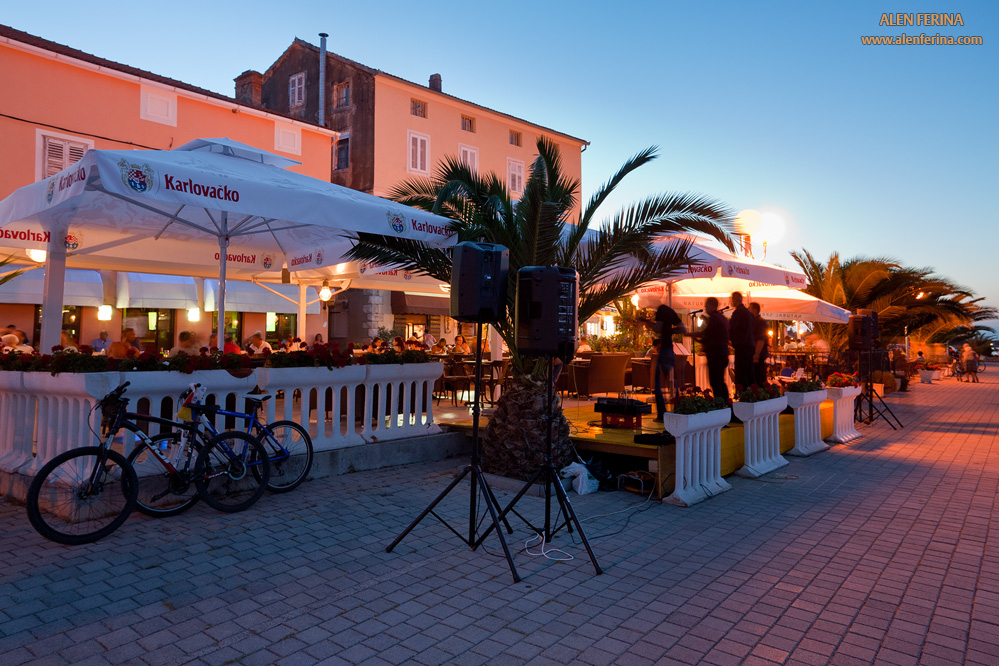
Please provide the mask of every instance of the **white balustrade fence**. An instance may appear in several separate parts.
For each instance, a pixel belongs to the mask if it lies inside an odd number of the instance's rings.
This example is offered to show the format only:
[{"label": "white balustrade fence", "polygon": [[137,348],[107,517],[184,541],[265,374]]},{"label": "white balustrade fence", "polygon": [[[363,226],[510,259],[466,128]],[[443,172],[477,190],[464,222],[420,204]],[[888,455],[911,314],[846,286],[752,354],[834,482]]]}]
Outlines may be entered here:
[{"label": "white balustrade fence", "polygon": [[795,446],[788,451],[788,455],[803,456],[809,456],[828,449],[828,445],[822,441],[821,432],[821,420],[820,405],[828,397],[825,389],[817,391],[805,392],[787,392],[785,396],[794,411],[795,433]]},{"label": "white balustrade fence", "polygon": [[830,442],[844,444],[862,436],[855,428],[855,400],[862,390],[860,386],[841,388],[827,388],[828,397],[834,404],[833,425],[833,434],[826,440]]},{"label": "white balustrade fence", "polygon": [[[257,386],[273,396],[282,391],[283,401],[273,397],[265,403],[267,420],[292,419],[310,431],[316,451],[441,432],[433,416],[433,385],[444,371],[441,363],[351,366],[332,370],[324,368],[257,368],[244,377],[236,377],[224,370],[199,371],[189,374],[170,372],[145,372],[65,373],[54,376],[43,372],[0,372],[0,474],[32,477],[44,463],[67,449],[96,444],[95,432],[99,432],[100,414],[93,410],[97,400],[126,380],[131,383],[125,396],[130,399],[129,410],[169,419],[175,418],[180,393],[192,383],[199,383],[207,389],[206,401],[233,411],[245,410],[241,397]],[[24,482],[12,483],[8,477],[0,486],[1,493],[23,498]],[[127,456],[134,443],[134,435],[125,432],[122,449]],[[168,426],[148,423],[149,434],[157,434]],[[243,429],[246,423],[230,421],[229,427]],[[215,423],[220,430],[227,427],[220,416]]]},{"label": "white balustrade fence", "polygon": [[731,420],[731,410],[727,408],[704,413],[686,415],[669,412],[664,415],[664,428],[676,438],[675,479],[675,491],[662,501],[675,505],[687,507],[731,489],[730,485],[722,478],[720,470],[721,454],[721,428]]},{"label": "white balustrade fence", "polygon": [[737,471],[738,475],[750,478],[756,478],[789,464],[780,453],[779,413],[787,407],[787,397],[782,397],[753,403],[741,402],[733,403],[732,411],[744,423],[744,466]]}]

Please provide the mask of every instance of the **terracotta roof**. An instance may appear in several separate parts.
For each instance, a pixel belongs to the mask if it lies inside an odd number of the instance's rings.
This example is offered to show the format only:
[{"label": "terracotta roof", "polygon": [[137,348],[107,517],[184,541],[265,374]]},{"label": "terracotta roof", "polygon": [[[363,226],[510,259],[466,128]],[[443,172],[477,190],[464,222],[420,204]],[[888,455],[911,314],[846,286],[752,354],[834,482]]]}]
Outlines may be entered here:
[{"label": "terracotta roof", "polygon": [[[421,93],[427,93],[440,96],[520,122],[554,134],[560,135],[589,146],[588,141],[548,127],[499,111],[481,105],[413,82],[380,70],[375,69],[329,51],[327,51],[327,56],[332,57],[353,65],[375,76],[383,76],[420,89]],[[314,50],[318,55],[319,47],[296,37],[293,44]],[[267,73],[283,58],[284,54],[269,68]]]},{"label": "terracotta roof", "polygon": [[5,38],[62,55],[154,82],[219,100],[227,103],[253,109],[318,127],[323,126],[298,117],[252,105],[234,98],[134,67],[96,56],[64,45],[41,38],[5,25],[0,24],[0,38]]}]

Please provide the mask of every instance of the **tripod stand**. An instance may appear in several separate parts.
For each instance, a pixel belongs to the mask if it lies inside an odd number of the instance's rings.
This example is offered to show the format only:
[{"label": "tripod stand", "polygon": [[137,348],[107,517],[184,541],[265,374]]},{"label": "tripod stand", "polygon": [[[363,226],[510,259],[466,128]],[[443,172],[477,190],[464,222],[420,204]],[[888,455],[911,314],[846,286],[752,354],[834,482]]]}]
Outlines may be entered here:
[{"label": "tripod stand", "polygon": [[[531,531],[540,536],[548,543],[564,526],[570,534],[575,526],[598,576],[602,571],[597,561],[573,509],[553,463],[552,448],[553,395],[555,382],[553,378],[554,362],[553,357],[549,356],[548,379],[546,452],[543,465],[518,493],[506,508],[499,513],[499,519],[505,520],[508,513],[512,513],[522,520]],[[545,487],[545,516],[543,528],[536,526],[513,508],[539,480],[543,482]],[[552,487],[559,505],[559,513],[555,518],[555,526],[552,520]],[[473,548],[481,544],[492,529],[499,525],[495,519],[493,525],[486,529]],[[557,524],[559,514],[565,518],[561,525]]]},{"label": "tripod stand", "polygon": [[[872,370],[874,354],[877,353],[880,357],[884,352],[880,350],[864,350],[859,352],[858,361],[858,373],[863,383],[862,393],[856,398],[854,421],[870,424],[879,417],[883,418],[894,430],[905,427],[884,401],[880,394],[874,393],[872,377]],[[880,404],[880,408],[875,402],[875,397]]]},{"label": "tripod stand", "polygon": [[[483,324],[478,322],[476,336],[477,348],[475,366],[475,390],[473,400],[473,410],[472,451],[471,460],[437,498],[386,548],[386,552],[391,552],[427,515],[432,515],[455,534],[461,541],[475,550],[493,528],[495,528],[515,582],[521,582],[504,536],[499,526],[501,521],[506,527],[508,532],[512,534],[512,529],[505,517],[505,512],[499,512],[499,503],[489,487],[480,466],[479,428],[480,406],[480,391],[482,375],[482,344]],[[468,530],[467,537],[459,532],[433,510],[466,476],[470,476],[470,496]],[[480,493],[492,519],[492,524],[480,538],[476,539],[477,503]]]}]

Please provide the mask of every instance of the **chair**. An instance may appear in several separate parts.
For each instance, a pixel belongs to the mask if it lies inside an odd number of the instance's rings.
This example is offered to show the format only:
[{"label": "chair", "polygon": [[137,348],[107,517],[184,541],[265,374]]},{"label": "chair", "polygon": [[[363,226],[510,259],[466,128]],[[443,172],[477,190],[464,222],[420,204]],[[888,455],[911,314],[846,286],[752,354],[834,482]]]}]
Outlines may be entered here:
[{"label": "chair", "polygon": [[452,399],[452,404],[457,406],[457,398],[459,391],[465,391],[471,388],[474,378],[468,375],[467,370],[467,365],[459,360],[449,359],[445,361],[445,367],[442,385],[443,392],[447,395],[450,392]]},{"label": "chair", "polygon": [[588,364],[570,364],[571,373],[570,384],[575,387],[575,392],[580,396],[590,396],[597,393],[622,393],[625,389],[625,371],[631,355],[627,353],[617,353],[601,354],[597,353],[591,357]]},{"label": "chair", "polygon": [[633,389],[642,388],[648,390],[652,390],[654,386],[654,379],[653,370],[656,366],[658,354],[654,354],[646,360],[638,359],[632,359],[632,379],[631,384]]}]

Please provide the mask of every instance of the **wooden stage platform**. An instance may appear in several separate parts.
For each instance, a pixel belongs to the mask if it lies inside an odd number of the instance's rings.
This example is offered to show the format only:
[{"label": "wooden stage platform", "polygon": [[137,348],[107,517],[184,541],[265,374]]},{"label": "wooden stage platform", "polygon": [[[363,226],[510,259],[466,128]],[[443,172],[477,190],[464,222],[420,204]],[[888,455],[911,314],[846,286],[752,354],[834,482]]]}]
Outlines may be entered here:
[{"label": "wooden stage platform", "polygon": [[[587,453],[598,453],[646,460],[645,465],[632,471],[652,471],[656,478],[656,494],[660,499],[670,494],[674,488],[675,448],[674,444],[636,444],[633,437],[637,434],[649,434],[664,433],[663,425],[652,421],[654,414],[644,415],[642,429],[606,428],[600,426],[601,415],[594,411],[595,401],[565,400],[562,410],[570,423],[570,437],[577,451],[584,460],[588,458]],[[724,427],[721,434],[721,472],[723,476],[731,474],[744,465],[743,427],[740,423]],[[784,454],[795,446],[794,415],[783,414],[779,417],[781,450]],[[450,412],[438,422],[445,427],[471,433],[472,421],[470,414]],[[821,404],[821,426],[823,439],[833,434],[832,403],[827,401]],[[480,420],[480,431],[488,421],[488,412],[484,411]]]}]

